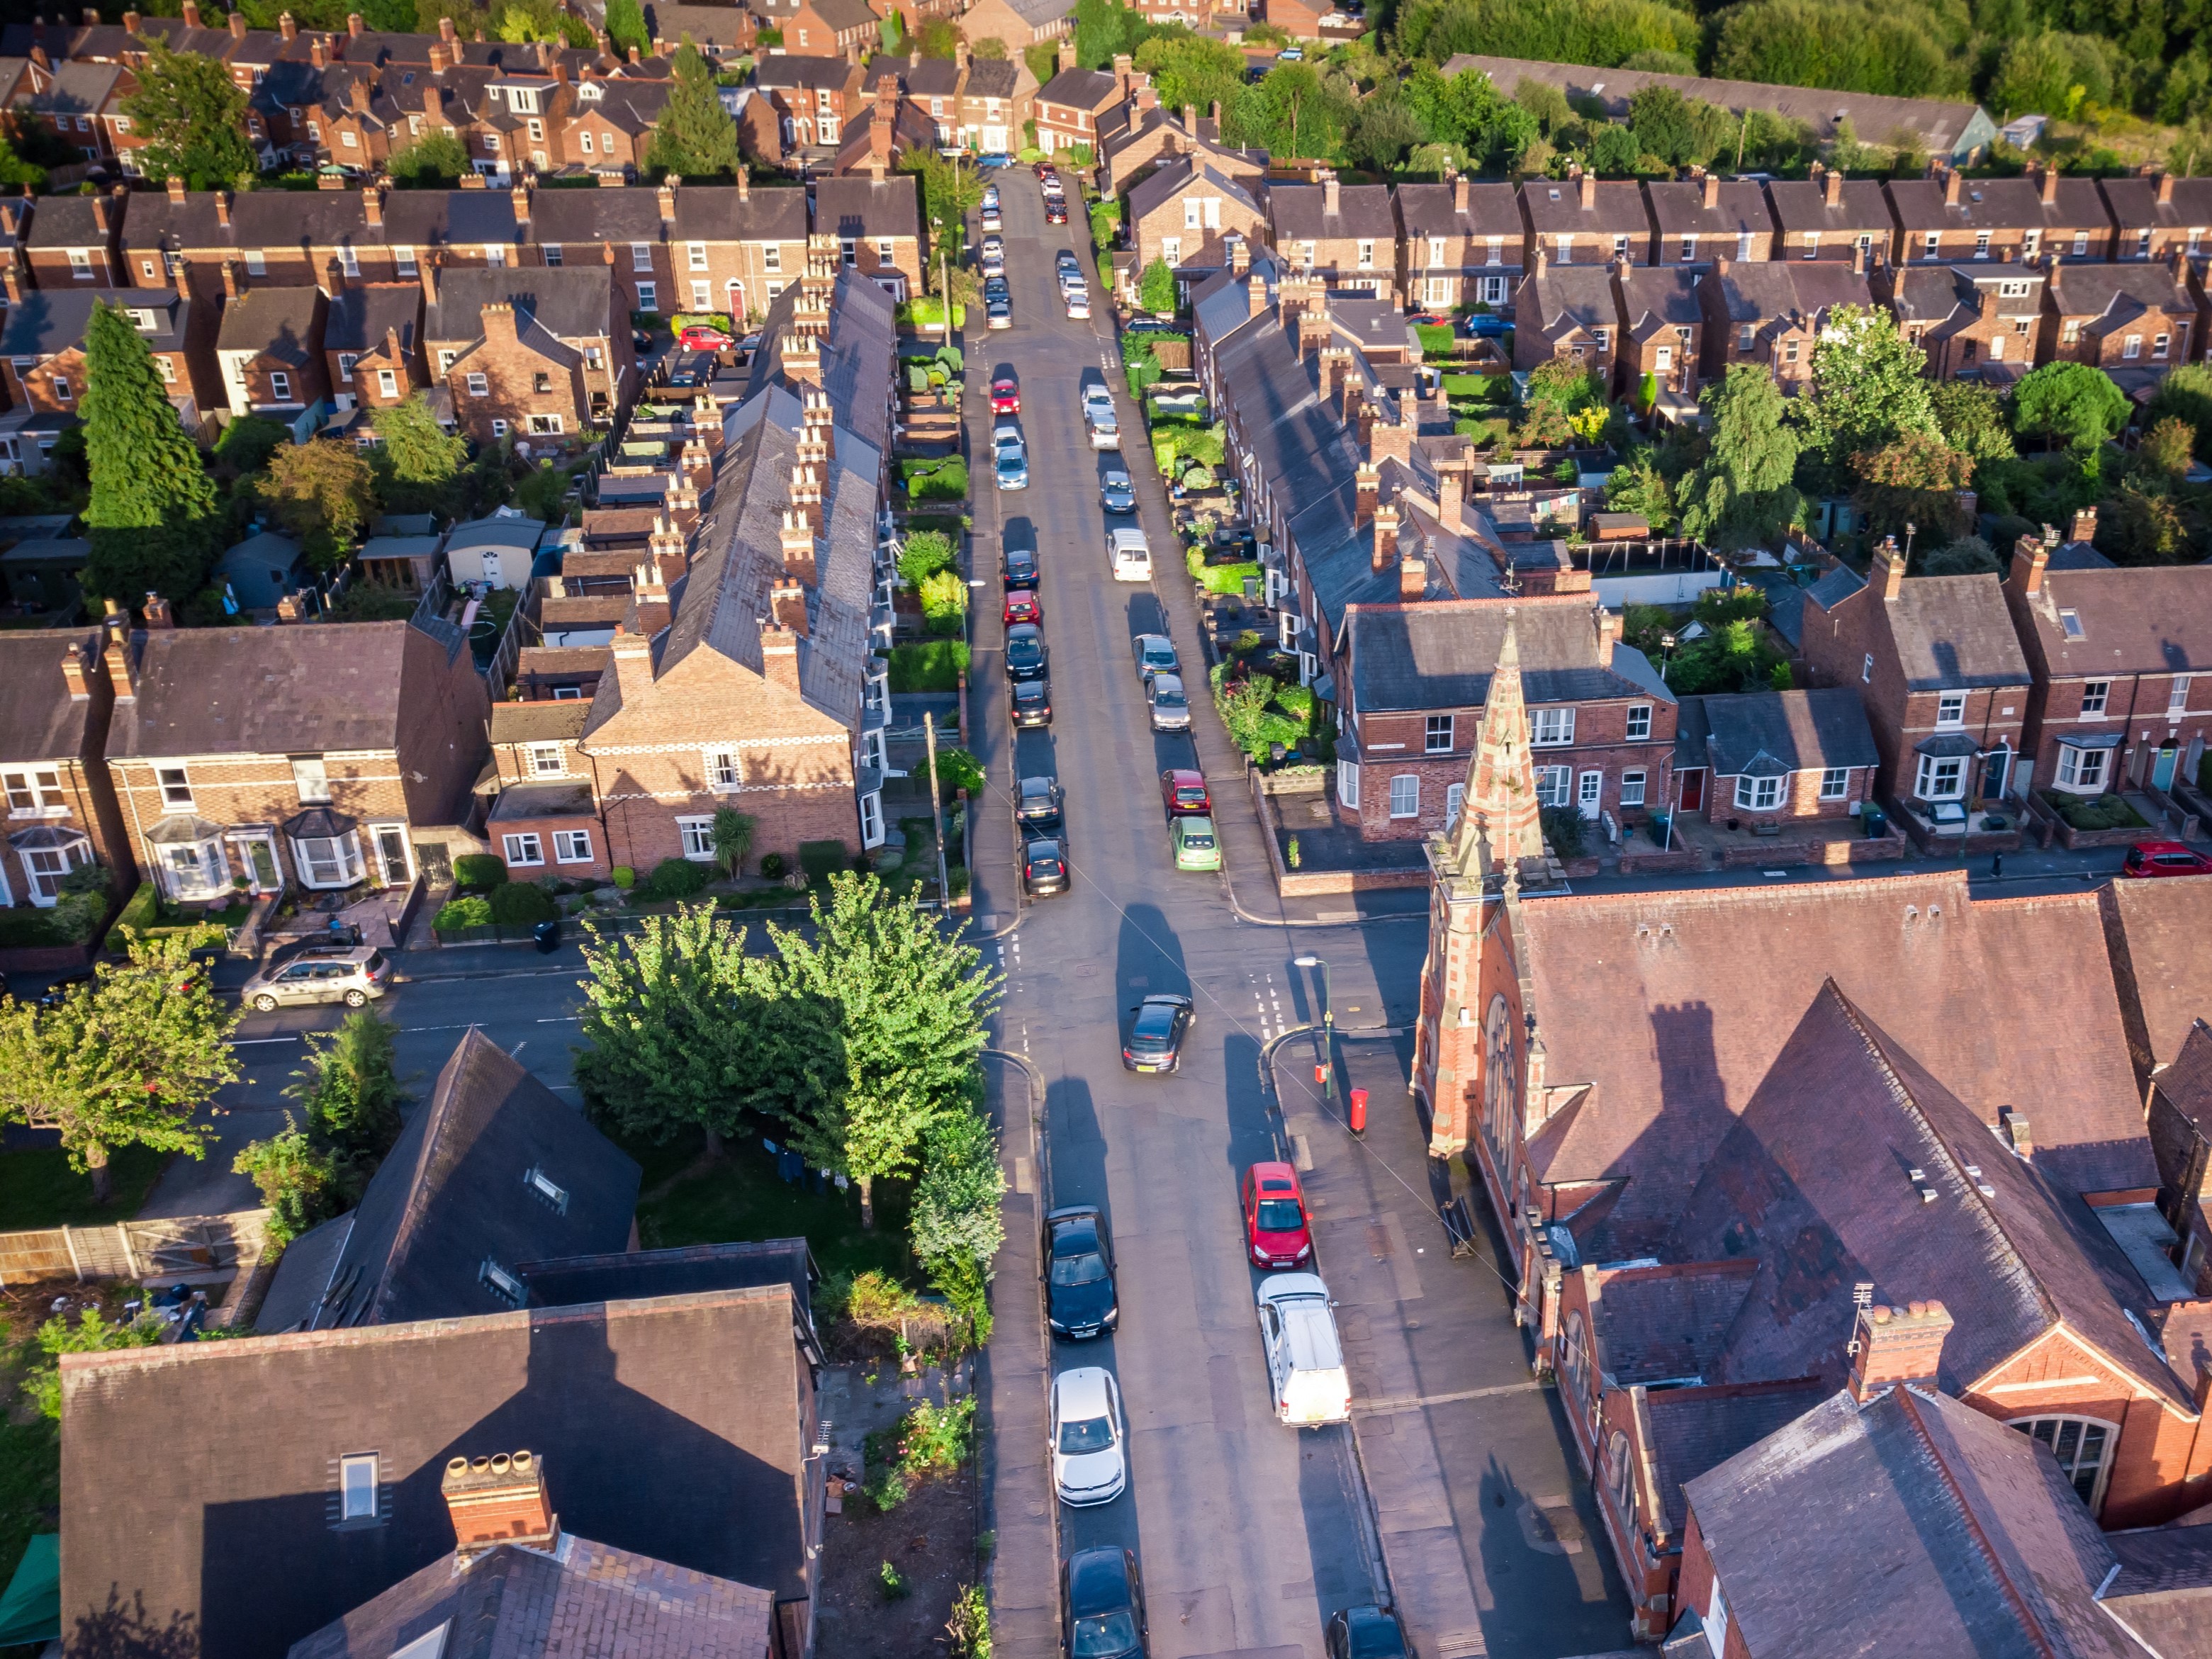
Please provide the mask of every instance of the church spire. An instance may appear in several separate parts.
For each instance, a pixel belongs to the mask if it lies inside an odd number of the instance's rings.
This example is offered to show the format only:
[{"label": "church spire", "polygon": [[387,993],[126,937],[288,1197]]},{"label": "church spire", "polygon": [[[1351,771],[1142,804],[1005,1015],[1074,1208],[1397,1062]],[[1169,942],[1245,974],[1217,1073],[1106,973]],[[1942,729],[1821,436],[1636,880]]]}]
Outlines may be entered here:
[{"label": "church spire", "polygon": [[1522,860],[1543,859],[1544,849],[1529,744],[1529,726],[1522,690],[1516,624],[1512,610],[1508,608],[1504,637],[1491,678],[1455,836],[1456,862],[1463,872],[1503,869],[1514,872]]}]

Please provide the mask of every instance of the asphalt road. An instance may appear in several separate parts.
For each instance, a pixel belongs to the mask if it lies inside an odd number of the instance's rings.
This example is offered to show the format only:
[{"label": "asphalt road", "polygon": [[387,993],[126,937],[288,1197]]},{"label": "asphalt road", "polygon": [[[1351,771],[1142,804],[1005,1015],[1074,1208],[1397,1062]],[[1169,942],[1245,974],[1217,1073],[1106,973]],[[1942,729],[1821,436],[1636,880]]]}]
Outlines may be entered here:
[{"label": "asphalt road", "polygon": [[[1094,275],[1095,323],[1066,319],[1056,296],[1053,254],[1087,226],[1048,227],[1032,174],[1018,167],[1000,172],[1014,327],[967,335],[971,386],[1010,365],[1020,379],[1032,486],[992,499],[988,465],[976,469],[975,571],[987,611],[976,636],[977,738],[992,787],[981,813],[1006,814],[1010,776],[1054,772],[1066,789],[1073,890],[1023,909],[1007,834],[978,834],[975,910],[1018,926],[994,947],[1009,984],[998,1042],[1030,1060],[1042,1085],[1042,1205],[1102,1204],[1115,1234],[1122,1314],[1117,1337],[1053,1347],[1054,1369],[1104,1364],[1118,1372],[1129,1426],[1130,1490],[1110,1505],[1059,1511],[1061,1554],[1102,1543],[1135,1549],[1146,1584],[1154,1656],[1319,1656],[1326,1614],[1380,1589],[1348,1431],[1297,1431],[1273,1419],[1240,1230],[1237,1181],[1246,1164],[1276,1154],[1276,1132],[1260,1081],[1262,1046],[1285,1026],[1311,1017],[1290,957],[1313,940],[1238,922],[1219,876],[1174,871],[1157,779],[1163,768],[1197,764],[1191,738],[1152,733],[1128,644],[1136,632],[1170,630],[1200,687],[1199,642],[1147,586],[1110,580],[1097,479],[1119,458],[1092,453],[1079,411],[1084,384],[1104,380],[1120,393],[1133,476],[1148,471]],[[995,569],[1001,532],[1039,549],[1054,725],[1014,738],[1006,720]],[[1137,1077],[1121,1069],[1118,1048],[1129,1010],[1147,991],[1192,991],[1200,1015],[1176,1077]],[[1144,520],[1163,582],[1182,579],[1156,487]],[[990,412],[981,395],[969,407],[971,451],[988,457]],[[1042,1459],[1044,1448],[1002,1447],[1000,1457]],[[1240,781],[1224,809],[1246,812]]]}]

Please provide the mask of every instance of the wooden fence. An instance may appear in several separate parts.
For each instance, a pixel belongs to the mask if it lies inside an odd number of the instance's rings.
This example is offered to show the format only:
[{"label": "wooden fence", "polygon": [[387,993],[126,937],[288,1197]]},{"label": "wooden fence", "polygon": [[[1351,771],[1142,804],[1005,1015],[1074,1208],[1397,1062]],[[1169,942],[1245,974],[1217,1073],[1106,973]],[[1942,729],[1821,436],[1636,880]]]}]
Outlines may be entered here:
[{"label": "wooden fence", "polygon": [[261,1255],[268,1210],[256,1209],[222,1215],[127,1221],[95,1227],[76,1226],[0,1234],[0,1285],[18,1285],[58,1279],[130,1279],[156,1283],[204,1283],[234,1277],[242,1259],[250,1263]]}]

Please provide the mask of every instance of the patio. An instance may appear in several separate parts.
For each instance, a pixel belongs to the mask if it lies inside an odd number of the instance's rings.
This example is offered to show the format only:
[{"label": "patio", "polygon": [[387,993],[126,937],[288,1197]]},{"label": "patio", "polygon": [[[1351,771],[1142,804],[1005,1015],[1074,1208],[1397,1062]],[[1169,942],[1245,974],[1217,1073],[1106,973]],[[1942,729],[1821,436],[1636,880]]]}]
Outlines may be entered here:
[{"label": "patio", "polygon": [[1732,830],[1726,817],[1717,823],[1685,812],[1674,818],[1674,843],[1694,849],[1706,868],[1817,865],[1832,866],[1904,858],[1909,843],[1893,822],[1881,837],[1869,837],[1857,817],[1800,820],[1757,820],[1748,814],[1738,815]]}]

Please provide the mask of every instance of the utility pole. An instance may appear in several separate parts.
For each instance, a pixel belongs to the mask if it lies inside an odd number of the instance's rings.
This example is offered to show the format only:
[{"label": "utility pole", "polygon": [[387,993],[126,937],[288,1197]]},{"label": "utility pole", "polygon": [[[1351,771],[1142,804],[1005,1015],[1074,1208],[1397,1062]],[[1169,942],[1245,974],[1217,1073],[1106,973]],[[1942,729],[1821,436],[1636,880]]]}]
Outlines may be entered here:
[{"label": "utility pole", "polygon": [[925,711],[924,720],[930,790],[933,806],[933,823],[937,854],[937,877],[941,909],[949,909],[950,897],[945,847],[945,831],[940,787],[936,763],[937,748],[933,711]]}]

